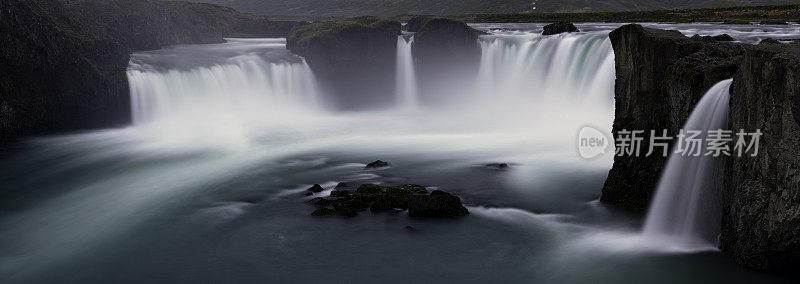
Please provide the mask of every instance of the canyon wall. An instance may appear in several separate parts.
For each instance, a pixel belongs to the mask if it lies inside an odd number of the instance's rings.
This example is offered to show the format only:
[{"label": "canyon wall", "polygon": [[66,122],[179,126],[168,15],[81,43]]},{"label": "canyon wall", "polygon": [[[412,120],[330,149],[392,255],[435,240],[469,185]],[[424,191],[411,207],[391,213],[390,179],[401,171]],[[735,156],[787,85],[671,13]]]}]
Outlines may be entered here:
[{"label": "canyon wall", "polygon": [[800,268],[800,98],[798,94],[800,81],[800,44],[763,43],[747,49],[731,87],[730,114],[730,128],[736,131],[743,128],[747,133],[759,130],[763,133],[760,140],[757,156],[729,157],[726,162],[723,201],[721,248],[739,263],[750,267],[761,268]]},{"label": "canyon wall", "polygon": [[[626,25],[612,32],[610,36],[615,51],[617,76],[615,88],[616,113],[613,129],[615,138],[621,129],[636,130],[667,129],[673,137],[683,125],[697,102],[708,88],[722,79],[733,78],[730,103],[730,129],[752,132],[759,128],[763,133],[758,156],[730,157],[726,160],[722,193],[721,249],[741,265],[759,269],[783,269],[796,268],[800,254],[800,192],[800,105],[797,94],[800,77],[800,44],[763,43],[756,46],[718,41],[728,37],[685,37],[678,32],[644,28],[637,25]],[[602,191],[601,201],[616,207],[635,212],[645,212],[667,158],[658,155],[647,157],[617,156]],[[647,149],[648,143],[646,138],[642,148]]]},{"label": "canyon wall", "polygon": [[615,91],[615,117],[613,128],[614,138],[620,130],[645,130],[645,136],[641,148],[645,150],[638,156],[624,155],[615,157],[614,164],[602,189],[601,201],[626,210],[641,213],[646,211],[667,158],[661,155],[644,156],[650,144],[648,139],[651,129],[660,134],[665,128],[670,136],[675,136],[685,123],[694,106],[711,86],[721,80],[733,77],[744,49],[742,45],[700,38],[690,39],[679,32],[646,28],[638,25],[624,25],[609,34],[614,49],[616,74]]}]

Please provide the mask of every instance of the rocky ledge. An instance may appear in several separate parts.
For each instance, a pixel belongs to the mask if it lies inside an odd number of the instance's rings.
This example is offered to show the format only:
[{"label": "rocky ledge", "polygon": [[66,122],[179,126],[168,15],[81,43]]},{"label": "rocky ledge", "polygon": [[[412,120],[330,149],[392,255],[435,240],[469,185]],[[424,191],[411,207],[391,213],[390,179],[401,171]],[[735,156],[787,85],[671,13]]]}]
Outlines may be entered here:
[{"label": "rocky ledge", "polygon": [[483,33],[468,26],[465,22],[443,18],[435,18],[417,17],[411,19],[406,26],[409,31],[415,32],[412,47],[412,51],[420,92],[423,100],[430,102],[434,100],[443,98],[442,94],[457,94],[469,92],[467,84],[458,85],[452,82],[459,82],[459,78],[477,77],[481,53],[478,36]]},{"label": "rocky ledge", "polygon": [[555,23],[549,24],[543,27],[543,31],[542,35],[553,35],[563,33],[579,32],[578,28],[574,26],[574,24],[566,22],[559,22]]},{"label": "rocky ledge", "polygon": [[[645,28],[638,25],[624,25],[609,34],[614,49],[616,70],[614,137],[623,129],[644,131],[667,129],[673,137],[683,125],[701,96],[713,85],[722,79],[733,78],[730,94],[730,129],[741,129],[752,132],[759,129],[764,133],[758,157],[732,157],[726,162],[722,192],[721,249],[739,264],[757,269],[774,269],[797,268],[800,263],[800,194],[800,103],[797,95],[800,90],[800,45],[774,43],[767,40],[757,46],[730,42],[727,36],[688,38],[679,32]],[[617,156],[602,190],[601,201],[619,208],[642,213],[646,211],[667,158],[657,155],[645,156]],[[649,141],[645,138],[641,147],[647,150]]]},{"label": "rocky ledge", "polygon": [[287,40],[287,48],[294,53],[304,57],[323,88],[333,96],[330,102],[344,109],[354,106],[384,106],[395,101],[392,96],[376,96],[376,94],[393,94],[395,87],[394,82],[395,78],[397,39],[401,32],[401,24],[397,21],[376,17],[358,17],[340,21],[328,22],[321,22],[303,26],[293,30]]},{"label": "rocky ledge", "polygon": [[[459,197],[440,190],[434,190],[429,194],[424,186],[409,184],[394,186],[384,186],[373,184],[363,184],[352,190],[347,184],[341,183],[326,197],[316,197],[306,202],[318,208],[310,214],[314,216],[341,216],[352,217],[358,215],[358,211],[387,212],[399,212],[407,210],[410,217],[454,217],[468,215],[469,211],[463,206]],[[308,190],[316,192],[316,185]]]}]

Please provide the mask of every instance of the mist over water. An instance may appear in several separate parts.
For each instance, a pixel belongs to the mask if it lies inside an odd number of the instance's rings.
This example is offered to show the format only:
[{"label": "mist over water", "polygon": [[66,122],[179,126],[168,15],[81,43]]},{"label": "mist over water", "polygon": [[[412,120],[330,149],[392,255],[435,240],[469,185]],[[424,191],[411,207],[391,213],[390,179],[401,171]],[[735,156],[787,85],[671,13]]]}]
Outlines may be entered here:
[{"label": "mist over water", "polygon": [[[286,51],[284,39],[231,39],[225,44],[181,46],[133,54],[128,70],[135,123],[130,127],[31,139],[22,153],[0,160],[0,233],[0,278],[18,282],[84,282],[88,279],[106,282],[139,282],[152,279],[165,282],[273,282],[366,279],[430,280],[431,275],[471,281],[585,282],[589,281],[628,282],[653,277],[677,281],[705,279],[750,279],[762,277],[741,269],[715,253],[681,255],[631,238],[640,232],[641,222],[602,207],[595,201],[612,162],[611,155],[588,161],[580,158],[574,149],[578,128],[589,123],[609,132],[613,118],[614,56],[607,38],[610,25],[578,25],[586,32],[540,37],[537,24],[507,29],[502,25],[477,26],[493,32],[480,38],[482,57],[477,77],[449,78],[468,91],[440,94],[450,103],[441,107],[416,98],[410,38],[398,37],[398,92],[374,95],[396,99],[397,106],[386,110],[333,111],[327,104],[326,90],[320,89],[304,60]],[[360,213],[355,219],[311,218],[305,200],[328,193],[340,181],[351,183],[414,183],[459,194],[473,214],[457,220],[412,220],[405,214]],[[379,159],[391,162],[392,168],[366,171],[363,164]],[[327,191],[307,198],[299,194],[314,183],[321,184]],[[509,170],[499,170],[484,165],[497,162],[511,163]],[[419,234],[407,234],[406,224],[419,229]]]}]

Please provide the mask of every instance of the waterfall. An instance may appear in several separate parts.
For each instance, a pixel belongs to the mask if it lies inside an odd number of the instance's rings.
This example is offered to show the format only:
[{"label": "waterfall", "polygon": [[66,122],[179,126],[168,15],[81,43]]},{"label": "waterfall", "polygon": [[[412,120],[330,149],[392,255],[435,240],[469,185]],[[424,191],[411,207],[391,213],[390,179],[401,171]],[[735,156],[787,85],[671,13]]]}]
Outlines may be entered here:
[{"label": "waterfall", "polygon": [[543,36],[535,34],[488,35],[481,38],[482,55],[478,79],[478,93],[488,101],[507,100],[514,100],[522,98],[549,99],[559,99],[597,104],[607,108],[613,107],[613,87],[615,75],[614,64],[614,55],[607,32],[588,33],[564,34],[549,36]]},{"label": "waterfall", "polygon": [[[220,45],[188,46],[181,49],[163,51],[168,54],[150,54],[133,55],[127,71],[132,107],[134,125],[157,123],[169,120],[200,121],[223,118],[227,119],[258,118],[279,113],[285,113],[292,109],[303,109],[307,111],[317,105],[317,93],[312,73],[305,61],[299,58],[288,56],[285,47],[285,41],[265,40],[248,40],[233,41]],[[170,63],[166,68],[158,68],[153,62],[168,60],[174,57],[184,57],[182,61],[204,61],[188,68],[179,68]],[[202,60],[189,56],[194,52],[203,55]],[[206,57],[218,57],[214,63],[205,62]],[[196,51],[202,48],[203,54]]]},{"label": "waterfall", "polygon": [[[693,248],[715,247],[720,225],[718,192],[716,188],[720,179],[719,175],[722,168],[721,157],[702,156],[696,157],[672,153],[660,180],[646,220],[643,232],[645,236],[662,241],[672,242],[685,247]],[[708,130],[727,129],[729,106],[729,88],[733,79],[727,79],[716,84],[706,92],[691,114],[684,127],[684,131],[701,130],[704,142]],[[705,154],[704,146],[700,154]]]},{"label": "waterfall", "polygon": [[411,48],[414,39],[412,34],[406,41],[405,35],[398,36],[397,45],[396,97],[398,106],[402,108],[412,108],[418,105],[418,89]]}]

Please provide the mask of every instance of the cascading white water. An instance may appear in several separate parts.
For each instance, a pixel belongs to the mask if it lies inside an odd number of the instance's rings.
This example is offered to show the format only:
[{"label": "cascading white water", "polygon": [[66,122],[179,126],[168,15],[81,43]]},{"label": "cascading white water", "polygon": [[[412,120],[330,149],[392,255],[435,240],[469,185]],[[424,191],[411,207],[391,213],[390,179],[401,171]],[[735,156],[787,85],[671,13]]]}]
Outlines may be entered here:
[{"label": "cascading white water", "polygon": [[477,89],[480,96],[492,101],[525,98],[566,100],[578,103],[583,102],[597,104],[608,109],[613,105],[613,87],[615,75],[613,50],[607,33],[602,32],[566,34],[543,36],[536,34],[514,35],[498,35],[486,36],[481,40],[482,56]]},{"label": "cascading white water", "polygon": [[[131,97],[133,121],[137,130],[176,146],[195,145],[202,140],[220,146],[237,149],[250,144],[260,136],[258,129],[273,127],[280,122],[302,119],[304,113],[313,112],[317,109],[318,94],[313,74],[303,59],[289,53],[285,48],[285,39],[228,39],[228,43],[212,45],[189,45],[133,55],[127,71]],[[214,133],[215,139],[204,139],[210,133]]]},{"label": "cascading white water", "polygon": [[397,105],[401,108],[412,108],[418,105],[418,88],[416,80],[416,75],[413,60],[411,48],[414,39],[412,34],[406,41],[405,35],[398,36],[397,45],[397,55],[396,88]]},{"label": "cascading white water", "polygon": [[[643,232],[645,236],[689,248],[715,247],[719,228],[718,192],[715,187],[720,179],[721,157],[705,156],[704,146],[699,157],[686,156],[673,152],[661,177],[647,217]],[[703,131],[701,137],[704,142],[709,130],[727,129],[729,106],[729,89],[732,79],[727,79],[716,84],[708,90],[692,112],[684,127],[684,131],[695,130]]]},{"label": "cascading white water", "polygon": [[256,56],[241,56],[229,64],[201,67],[186,71],[174,70],[163,72],[151,69],[145,66],[132,63],[127,72],[130,85],[134,124],[140,124],[182,115],[204,116],[233,111],[239,114],[254,112],[274,111],[298,103],[302,103],[312,107],[315,103],[315,93],[311,73],[306,63],[269,63]]},{"label": "cascading white water", "polygon": [[573,136],[576,129],[589,123],[610,133],[613,120],[614,106],[613,102],[615,73],[614,64],[614,55],[607,32],[591,32],[544,36],[537,34],[502,34],[481,36],[482,55],[475,94],[476,107],[481,111],[497,111],[507,118],[530,121],[530,125],[547,121],[542,129],[530,130],[539,132],[538,136],[542,139],[558,136]]}]

